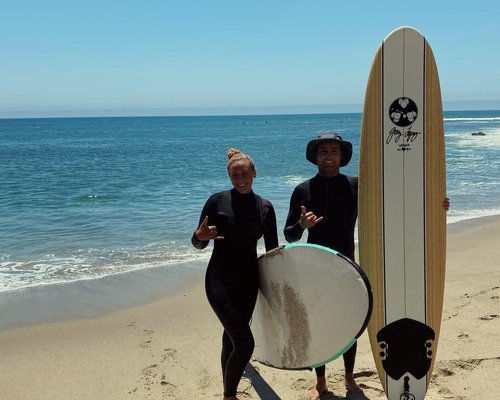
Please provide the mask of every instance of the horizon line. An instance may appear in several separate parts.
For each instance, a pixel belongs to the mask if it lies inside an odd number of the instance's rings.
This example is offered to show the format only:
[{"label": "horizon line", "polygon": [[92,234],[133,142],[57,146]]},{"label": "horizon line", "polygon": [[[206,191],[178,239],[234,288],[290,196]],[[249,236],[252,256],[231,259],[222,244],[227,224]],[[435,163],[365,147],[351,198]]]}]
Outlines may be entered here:
[{"label": "horizon line", "polygon": [[[280,115],[321,114],[362,114],[363,103],[353,103],[351,104],[321,105],[295,105],[247,106],[195,107],[117,108],[76,109],[64,110],[22,110],[0,111],[0,119],[25,119],[48,118],[90,118],[123,117],[173,117],[234,116]],[[500,110],[500,100],[490,100],[460,101],[443,101],[443,111],[493,111]]]}]

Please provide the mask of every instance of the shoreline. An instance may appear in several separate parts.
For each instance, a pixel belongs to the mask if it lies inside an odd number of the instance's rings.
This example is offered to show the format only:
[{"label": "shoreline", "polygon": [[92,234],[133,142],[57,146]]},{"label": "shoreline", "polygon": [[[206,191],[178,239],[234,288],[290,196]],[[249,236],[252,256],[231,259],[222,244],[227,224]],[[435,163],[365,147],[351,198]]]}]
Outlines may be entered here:
[{"label": "shoreline", "polygon": [[[99,317],[111,312],[118,311],[128,308],[142,306],[159,299],[171,296],[203,281],[207,261],[197,261],[175,266],[146,268],[108,275],[103,277],[19,288],[0,292],[0,331],[13,328],[62,321],[69,319],[94,318]],[[500,219],[500,215],[494,215],[468,219],[447,224],[447,235],[454,234],[493,222]]]},{"label": "shoreline", "polygon": [[[172,294],[137,306],[131,306],[92,317],[65,319],[61,321],[0,330],[0,392],[6,398],[20,400],[98,399],[115,400],[221,398],[220,353],[221,327],[206,300],[203,283],[202,274],[193,276],[193,282]],[[461,229],[448,232],[445,298],[440,337],[433,374],[426,399],[432,400],[455,399],[492,399],[496,397],[496,381],[500,371],[500,315],[500,271],[497,265],[499,256],[500,220],[498,216],[469,223]],[[277,370],[251,361],[239,386],[240,399],[255,400],[301,399],[315,384],[314,372]],[[364,391],[364,395],[349,398],[361,400],[385,400],[375,368],[366,330],[358,341],[358,351],[354,374],[357,381]],[[327,365],[327,382],[336,399],[345,399],[342,362],[337,360]],[[129,288],[135,289],[132,281]]]},{"label": "shoreline", "polygon": [[189,267],[184,265],[148,268],[109,275],[93,279],[85,279],[60,283],[33,286],[0,292],[0,332],[5,329],[76,319],[96,318],[117,311],[147,304],[161,298],[174,295],[201,279],[202,262],[192,262]]}]

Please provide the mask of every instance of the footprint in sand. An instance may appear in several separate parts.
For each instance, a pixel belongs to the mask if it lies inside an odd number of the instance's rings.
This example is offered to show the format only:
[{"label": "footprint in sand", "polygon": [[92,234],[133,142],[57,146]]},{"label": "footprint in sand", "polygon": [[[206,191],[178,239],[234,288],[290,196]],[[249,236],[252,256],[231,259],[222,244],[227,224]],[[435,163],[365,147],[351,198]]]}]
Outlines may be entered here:
[{"label": "footprint in sand", "polygon": [[140,348],[145,349],[149,349],[151,348],[152,338],[152,334],[155,332],[151,330],[143,330],[143,333],[146,335],[147,339],[146,341],[142,342],[139,346]]},{"label": "footprint in sand", "polygon": [[489,321],[499,318],[499,315],[493,314],[489,314],[491,315],[487,315],[479,318],[481,320],[485,321]]},{"label": "footprint in sand", "polygon": [[360,378],[370,378],[376,375],[378,380],[378,376],[376,372],[374,371],[368,370],[366,371],[362,371],[354,373],[354,377],[355,379]]},{"label": "footprint in sand", "polygon": [[438,392],[441,397],[442,395],[442,398],[448,400],[448,399],[459,400],[464,398],[460,396],[458,397],[449,390],[450,389],[444,388],[439,388]]},{"label": "footprint in sand", "polygon": [[168,349],[164,349],[164,352],[161,357],[162,357],[162,361],[172,360],[176,359],[176,356],[177,352],[175,349],[171,349],[167,348]]},{"label": "footprint in sand", "polygon": [[446,376],[444,377],[453,376],[455,374],[451,369],[444,367],[443,368],[439,368],[437,372],[438,372],[437,375],[440,376]]},{"label": "footprint in sand", "polygon": [[481,364],[485,360],[481,359],[466,359],[464,360],[451,360],[443,363],[444,366],[439,368],[439,371],[449,371],[447,375],[454,375],[455,371],[459,371],[463,370],[470,371],[474,369]]},{"label": "footprint in sand", "polygon": [[305,390],[309,389],[309,381],[303,378],[299,378],[293,383],[292,387],[297,390]]},{"label": "footprint in sand", "polygon": [[162,364],[162,368],[165,369],[169,370],[173,368],[178,368],[178,362],[177,351],[174,349],[167,348],[162,351],[161,356],[160,354],[161,359],[160,363]]},{"label": "footprint in sand", "polygon": [[141,383],[142,381],[145,390],[151,390],[151,387],[154,383],[154,379],[158,376],[155,372],[156,368],[157,368],[157,364],[154,364],[142,369]]},{"label": "footprint in sand", "polygon": [[210,374],[209,374],[207,369],[204,368],[200,370],[198,374],[199,374],[197,381],[197,385],[198,389],[202,390],[207,387],[208,387],[211,381],[211,379]]},{"label": "footprint in sand", "polygon": [[178,387],[177,386],[173,384],[163,380],[160,382],[160,386],[161,385],[165,387],[169,390],[174,390]]},{"label": "footprint in sand", "polygon": [[149,338],[147,339],[152,339],[152,338],[154,331],[150,330],[143,330],[143,334],[147,337]]},{"label": "footprint in sand", "polygon": [[153,364],[145,368],[143,368],[142,372],[145,374],[149,374],[151,371],[152,370],[158,366],[157,364]]},{"label": "footprint in sand", "polygon": [[160,378],[158,383],[161,387],[161,391],[163,395],[168,395],[168,398],[171,398],[173,395],[175,398],[179,398],[174,395],[178,394],[178,389],[177,385],[176,385],[171,382],[169,382],[165,373],[163,373]]},{"label": "footprint in sand", "polygon": [[[175,364],[177,364],[177,352],[175,349],[165,348],[160,355],[152,353],[152,357],[159,362],[157,362],[146,367],[141,370],[140,378],[140,382],[142,386],[142,390],[146,390],[150,396],[155,393],[161,397],[157,398],[181,398],[178,396],[179,388],[169,380],[166,372]],[[139,345],[139,347],[145,350],[152,351],[152,346],[154,330],[144,329],[142,331],[146,340]],[[136,387],[133,392],[137,391]]]}]

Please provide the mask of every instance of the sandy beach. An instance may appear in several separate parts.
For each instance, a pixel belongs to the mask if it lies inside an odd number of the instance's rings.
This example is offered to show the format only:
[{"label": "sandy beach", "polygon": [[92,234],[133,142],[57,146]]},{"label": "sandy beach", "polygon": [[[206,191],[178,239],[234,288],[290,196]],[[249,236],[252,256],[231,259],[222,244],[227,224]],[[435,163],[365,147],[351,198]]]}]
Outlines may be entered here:
[{"label": "sandy beach", "polygon": [[[221,327],[206,300],[203,285],[203,272],[193,277],[194,283],[173,295],[136,307],[129,306],[96,317],[80,316],[55,322],[34,324],[13,328],[3,328],[0,332],[0,398],[12,400],[98,400],[223,399],[219,362]],[[433,376],[427,395],[428,399],[488,400],[497,398],[497,384],[500,368],[500,216],[450,225],[448,231],[445,300],[441,334]],[[239,386],[239,399],[302,400],[315,383],[314,373],[310,371],[284,371],[267,367],[251,361]],[[375,368],[366,332],[359,340],[355,376],[365,394],[350,398],[376,400],[385,398]],[[327,378],[331,393],[321,398],[344,399],[346,394],[343,382],[343,362],[339,359],[327,365]]]}]

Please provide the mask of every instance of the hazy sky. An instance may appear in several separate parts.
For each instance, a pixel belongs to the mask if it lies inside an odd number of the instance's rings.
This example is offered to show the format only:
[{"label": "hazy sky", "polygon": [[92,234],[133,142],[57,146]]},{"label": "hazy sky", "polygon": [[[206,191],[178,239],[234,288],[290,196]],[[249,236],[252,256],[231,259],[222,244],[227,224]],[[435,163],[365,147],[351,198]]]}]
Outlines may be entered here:
[{"label": "hazy sky", "polygon": [[[441,80],[443,101],[447,109],[470,107],[479,104],[500,108],[500,6],[498,0],[458,1],[417,0],[413,2],[370,0],[247,1],[231,0],[164,0],[8,1],[0,0],[0,116],[67,115],[124,115],[207,113],[231,113],[238,110],[259,112],[264,106],[279,111],[361,111],[366,82],[374,53],[385,36],[399,26],[412,25],[425,35],[434,51]],[[489,103],[470,103],[481,100]]]}]

